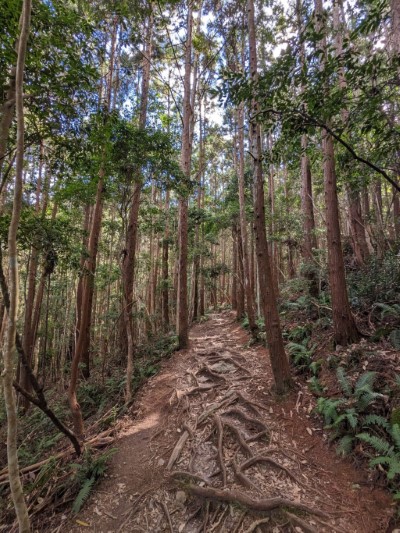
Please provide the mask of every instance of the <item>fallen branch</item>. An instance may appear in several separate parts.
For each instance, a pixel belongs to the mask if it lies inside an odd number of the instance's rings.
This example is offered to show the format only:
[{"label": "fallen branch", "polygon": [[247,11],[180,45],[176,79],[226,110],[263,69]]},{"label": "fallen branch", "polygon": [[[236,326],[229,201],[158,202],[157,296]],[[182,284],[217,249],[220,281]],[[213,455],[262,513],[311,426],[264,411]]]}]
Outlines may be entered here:
[{"label": "fallen branch", "polygon": [[167,470],[171,470],[176,461],[181,453],[184,446],[186,442],[189,437],[189,431],[185,430],[184,432],[179,439],[171,455],[166,468]]},{"label": "fallen branch", "polygon": [[[57,454],[49,457],[41,461],[25,467],[20,469],[20,473],[24,474],[38,470],[45,465],[51,461],[60,459],[72,454],[74,450],[71,447]],[[95,437],[86,442],[85,446],[101,447],[109,444],[115,439],[107,440],[107,438],[115,429],[109,429]],[[0,482],[8,480],[8,468],[4,468],[4,469],[0,471]]]},{"label": "fallen branch", "polygon": [[157,502],[160,504],[162,508],[167,519],[170,531],[170,533],[174,533],[174,531],[171,518],[167,505],[162,501]]},{"label": "fallen branch", "polygon": [[[14,388],[27,398],[32,403],[39,407],[53,423],[71,442],[78,457],[81,453],[81,445],[74,433],[65,426],[48,406],[47,401],[43,392],[43,387],[39,384],[26,356],[19,333],[16,330],[15,339],[17,352],[22,366],[37,397],[33,397],[30,393],[26,391],[14,381]],[[10,306],[10,297],[8,288],[2,265],[2,251],[0,245],[0,285],[4,306],[8,313]]]}]

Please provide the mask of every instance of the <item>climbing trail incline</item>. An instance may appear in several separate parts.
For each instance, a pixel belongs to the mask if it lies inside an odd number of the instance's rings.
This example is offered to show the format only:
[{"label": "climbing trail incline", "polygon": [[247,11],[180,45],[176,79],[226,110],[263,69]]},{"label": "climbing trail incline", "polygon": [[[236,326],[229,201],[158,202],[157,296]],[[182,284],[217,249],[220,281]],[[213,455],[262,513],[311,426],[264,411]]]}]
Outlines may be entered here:
[{"label": "climbing trail incline", "polygon": [[311,415],[315,399],[304,390],[293,392],[288,398],[278,401],[272,392],[272,378],[266,350],[259,346],[249,347],[248,338],[228,311],[192,328],[190,349],[177,353],[165,363],[160,373],[149,381],[137,401],[132,414],[124,420],[117,439],[118,452],[113,458],[109,475],[102,483],[78,518],[68,521],[70,531],[127,532],[243,532],[262,531],[375,532],[385,532],[392,512],[389,497],[382,491],[370,487],[362,472],[353,468],[349,462],[339,459],[327,444],[320,423]]}]

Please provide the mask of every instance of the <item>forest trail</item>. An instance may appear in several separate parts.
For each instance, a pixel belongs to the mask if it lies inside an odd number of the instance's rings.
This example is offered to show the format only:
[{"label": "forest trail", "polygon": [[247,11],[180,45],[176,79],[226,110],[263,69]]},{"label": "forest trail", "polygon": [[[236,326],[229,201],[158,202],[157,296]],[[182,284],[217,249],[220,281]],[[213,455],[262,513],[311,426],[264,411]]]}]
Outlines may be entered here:
[{"label": "forest trail", "polygon": [[[386,532],[392,512],[391,499],[387,493],[368,484],[365,469],[355,469],[348,460],[339,459],[323,437],[321,426],[310,414],[315,400],[306,390],[296,391],[279,403],[271,393],[272,377],[266,350],[259,346],[248,347],[248,337],[230,312],[224,312],[192,328],[189,349],[175,353],[163,366],[159,374],[150,379],[137,399],[131,415],[123,420],[115,445],[118,449],[111,462],[108,475],[94,491],[84,509],[74,519],[64,518],[54,530],[54,520],[51,531],[136,532],[248,532],[257,531],[382,532]],[[272,512],[259,514],[252,507],[276,507]],[[238,495],[248,502],[248,506],[235,504]],[[292,502],[291,507],[275,498],[283,498]],[[172,466],[173,451],[177,458]],[[307,512],[306,505],[316,512]]]}]

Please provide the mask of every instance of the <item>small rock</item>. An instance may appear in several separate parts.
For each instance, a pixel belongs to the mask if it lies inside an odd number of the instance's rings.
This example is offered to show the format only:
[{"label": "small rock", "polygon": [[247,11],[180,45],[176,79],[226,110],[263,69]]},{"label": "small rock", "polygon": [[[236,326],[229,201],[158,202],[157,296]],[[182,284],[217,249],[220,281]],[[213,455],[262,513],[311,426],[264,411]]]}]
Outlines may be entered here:
[{"label": "small rock", "polygon": [[165,460],[162,458],[161,457],[158,461],[158,466],[163,466],[165,464]]},{"label": "small rock", "polygon": [[187,498],[187,496],[185,492],[180,490],[181,491],[177,491],[176,495],[176,499],[178,503],[184,504]]}]

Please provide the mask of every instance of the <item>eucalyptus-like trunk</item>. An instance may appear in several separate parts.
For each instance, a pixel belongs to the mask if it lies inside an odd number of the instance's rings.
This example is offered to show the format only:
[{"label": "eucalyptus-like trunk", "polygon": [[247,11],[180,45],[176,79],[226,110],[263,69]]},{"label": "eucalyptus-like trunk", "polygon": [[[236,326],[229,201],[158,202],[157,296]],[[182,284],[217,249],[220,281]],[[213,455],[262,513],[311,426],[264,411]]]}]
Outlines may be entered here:
[{"label": "eucalyptus-like trunk", "polygon": [[[254,225],[258,270],[258,277],[262,309],[264,318],[271,363],[277,394],[283,393],[291,384],[289,363],[285,352],[282,335],[276,298],[276,292],[273,279],[265,226],[265,208],[264,181],[262,165],[261,136],[260,127],[256,120],[259,109],[257,99],[253,98],[251,107],[252,119],[250,125],[252,148],[252,156],[254,168]],[[254,5],[253,0],[248,0],[249,53],[250,75],[253,82],[257,82],[257,56],[254,11]]]}]

